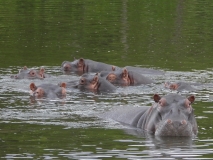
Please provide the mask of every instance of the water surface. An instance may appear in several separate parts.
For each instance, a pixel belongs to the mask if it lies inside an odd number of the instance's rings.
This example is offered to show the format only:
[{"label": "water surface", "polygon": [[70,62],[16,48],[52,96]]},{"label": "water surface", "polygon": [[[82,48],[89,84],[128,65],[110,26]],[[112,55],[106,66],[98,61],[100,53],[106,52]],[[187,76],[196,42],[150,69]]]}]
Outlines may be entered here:
[{"label": "water surface", "polygon": [[[197,0],[189,1],[153,1],[125,0],[116,2],[111,0],[95,1],[96,0],[86,1],[82,0],[74,1],[59,0],[54,2],[46,1],[37,1],[16,0],[12,1],[0,1],[0,47],[0,131],[0,158],[5,159],[27,158],[32,159],[168,159],[213,159],[213,131],[212,127],[213,89],[212,37],[212,10],[213,2],[209,0],[202,2]],[[184,96],[195,95],[196,99],[193,105],[199,129],[198,137],[192,138],[172,138],[148,136],[144,136],[140,130],[132,129],[111,120],[101,119],[98,115],[117,106],[130,105],[134,107],[153,104],[152,96],[156,93],[163,95],[173,92],[164,88],[164,83],[168,81],[183,81],[202,84],[194,87],[198,89],[193,92],[180,92]],[[67,89],[67,97],[63,99],[47,100],[31,100],[29,94],[29,86],[31,82],[38,84],[49,82],[55,84],[64,81],[78,80],[79,76],[75,74],[66,75],[61,72],[60,65],[65,60],[71,61],[75,58],[87,58],[119,66],[137,66],[157,69],[165,71],[165,75],[145,75],[155,80],[156,84],[126,87],[118,87],[115,93],[107,94],[95,94],[91,92],[82,92],[76,89]],[[25,65],[31,68],[45,67],[47,73],[51,74],[52,78],[41,80],[15,80],[10,78],[11,74],[17,73],[19,69]]]}]

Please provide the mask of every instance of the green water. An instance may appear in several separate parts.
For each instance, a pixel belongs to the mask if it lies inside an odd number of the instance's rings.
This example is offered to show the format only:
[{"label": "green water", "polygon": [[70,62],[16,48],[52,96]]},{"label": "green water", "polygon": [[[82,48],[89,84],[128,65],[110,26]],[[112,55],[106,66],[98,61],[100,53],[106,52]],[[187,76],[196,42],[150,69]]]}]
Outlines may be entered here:
[{"label": "green water", "polygon": [[2,68],[12,65],[24,65],[33,66],[46,65],[50,66],[55,65],[60,65],[63,60],[73,60],[74,57],[78,58],[82,57],[119,65],[121,66],[130,65],[145,65],[175,70],[205,69],[212,67],[212,27],[213,23],[211,18],[213,2],[209,1],[200,2],[195,0],[189,2],[181,1],[143,1],[135,0],[129,1],[125,0],[121,1],[112,1],[108,0],[98,1],[93,0],[87,1],[82,0],[74,1],[28,1],[1,1],[1,23],[0,27],[1,55],[0,59]]},{"label": "green water", "polygon": [[[0,0],[0,113],[0,158],[5,159],[25,158],[40,159],[113,159],[129,159],[164,158],[179,159],[192,157],[196,159],[213,157],[212,136],[212,123],[213,90],[212,85],[195,93],[196,99],[194,106],[199,128],[198,137],[194,140],[178,140],[173,142],[159,139],[147,138],[125,132],[118,123],[112,124],[98,119],[94,115],[109,109],[114,106],[127,104],[132,105],[149,105],[153,102],[151,98],[154,93],[164,94],[168,92],[161,89],[163,82],[168,81],[182,80],[193,82],[212,83],[213,49],[213,9],[213,1],[209,0],[204,1],[194,0],[189,1],[177,0],[171,1],[143,0],[124,0],[120,1],[110,0],[56,0],[52,1],[26,0]],[[98,95],[82,93],[78,91],[69,90],[65,102],[30,102],[28,93],[30,80],[15,81],[10,79],[10,75],[17,72],[22,66],[35,67],[45,66],[48,72],[54,75],[52,79],[44,81],[56,83],[79,78],[75,76],[64,75],[60,70],[61,63],[65,60],[71,61],[75,58],[81,57],[119,66],[139,66],[169,71],[165,76],[155,77],[159,86],[144,87],[120,88],[116,95]],[[38,79],[35,83],[43,83]]]}]

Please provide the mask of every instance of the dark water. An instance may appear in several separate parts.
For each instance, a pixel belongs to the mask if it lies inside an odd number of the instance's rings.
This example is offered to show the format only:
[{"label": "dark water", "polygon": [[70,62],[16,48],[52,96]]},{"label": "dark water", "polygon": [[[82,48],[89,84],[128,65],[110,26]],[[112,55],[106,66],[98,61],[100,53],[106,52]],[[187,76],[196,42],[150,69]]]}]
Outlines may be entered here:
[{"label": "dark water", "polygon": [[[213,131],[212,127],[213,101],[213,58],[212,11],[213,1],[208,0],[203,2],[197,0],[187,1],[146,1],[132,0],[114,1],[110,0],[94,1],[86,1],[82,0],[74,1],[37,1],[16,0],[12,1],[0,1],[0,110],[0,158],[5,159],[105,159],[213,159]],[[139,66],[164,70],[166,75],[145,75],[155,80],[157,84],[126,87],[118,87],[116,93],[99,95],[88,92],[82,92],[76,89],[67,89],[67,95],[66,99],[31,101],[29,94],[29,85],[33,80],[16,80],[10,79],[10,75],[16,73],[23,66],[38,68],[43,65],[47,72],[53,75],[50,79],[34,80],[37,85],[46,82],[56,84],[62,81],[66,82],[79,79],[78,75],[64,75],[59,68],[64,59],[72,61],[74,57],[78,58],[82,57],[120,66]],[[97,115],[117,106],[127,105],[138,106],[153,104],[152,96],[156,93],[163,95],[171,92],[162,85],[167,81],[181,81],[201,83],[201,86],[193,86],[199,90],[192,92],[181,92],[184,97],[194,93],[196,100],[193,105],[199,129],[199,135],[195,138],[164,138],[149,136],[143,136],[141,132],[127,127],[113,121],[100,119]]]}]

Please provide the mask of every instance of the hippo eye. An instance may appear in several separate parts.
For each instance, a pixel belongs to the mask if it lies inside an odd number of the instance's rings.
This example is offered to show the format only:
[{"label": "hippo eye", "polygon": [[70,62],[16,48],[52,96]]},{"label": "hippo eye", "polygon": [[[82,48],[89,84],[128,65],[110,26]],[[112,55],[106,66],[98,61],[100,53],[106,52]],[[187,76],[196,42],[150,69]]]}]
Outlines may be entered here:
[{"label": "hippo eye", "polygon": [[84,79],[81,79],[80,82],[82,84],[85,82]]},{"label": "hippo eye", "polygon": [[165,107],[165,101],[163,100],[159,100],[158,104],[163,107],[164,105]]}]

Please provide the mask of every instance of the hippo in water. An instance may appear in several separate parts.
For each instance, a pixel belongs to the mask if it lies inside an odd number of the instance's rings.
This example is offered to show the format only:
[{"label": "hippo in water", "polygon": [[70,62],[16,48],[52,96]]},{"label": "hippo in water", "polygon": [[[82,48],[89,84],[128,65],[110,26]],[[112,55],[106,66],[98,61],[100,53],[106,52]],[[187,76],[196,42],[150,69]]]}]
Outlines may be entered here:
[{"label": "hippo in water", "polygon": [[[74,72],[80,75],[81,75],[84,73],[91,72],[95,72],[95,73],[103,71],[113,71],[121,69],[120,67],[108,64],[102,62],[92,61],[94,60],[79,58],[81,59],[75,59],[74,61],[70,62],[71,61],[66,61],[62,62],[61,67],[62,71],[63,71],[66,73]],[[158,75],[162,75],[165,73],[162,71],[146,68],[136,67],[128,66],[124,67],[129,70],[127,71],[133,71],[138,73],[139,74],[147,74]]]},{"label": "hippo in water", "polygon": [[48,83],[43,84],[36,86],[35,83],[31,83],[30,86],[31,93],[30,91],[30,93],[31,97],[38,98],[36,99],[45,98],[53,99],[58,98],[64,98],[66,95],[66,83],[61,83],[61,86],[56,85]]},{"label": "hippo in water", "polygon": [[11,78],[16,79],[41,79],[46,78],[51,76],[45,73],[45,69],[44,68],[40,68],[40,70],[32,69],[28,69],[25,65],[23,68],[19,70],[19,73],[11,76]]},{"label": "hippo in water", "polygon": [[172,90],[183,91],[183,90],[188,91],[195,91],[196,89],[197,88],[192,87],[190,83],[184,82],[183,82],[179,81],[181,82],[176,82],[172,83],[168,82],[165,83],[165,87],[168,88]]},{"label": "hippo in water", "polygon": [[149,78],[137,73],[138,72],[130,71],[125,68],[121,69],[118,69],[114,71],[104,71],[100,72],[100,76],[105,78],[110,82],[113,84],[118,85],[124,86],[135,85],[147,84],[154,83],[154,81]]},{"label": "hippo in water", "polygon": [[100,93],[101,92],[114,92],[116,89],[116,87],[106,80],[107,79],[101,77],[97,74],[94,75],[86,73],[82,75],[80,79],[78,84],[77,84],[76,88],[79,88],[81,90],[89,90],[91,91]]},{"label": "hippo in water", "polygon": [[144,130],[148,133],[152,134],[156,136],[193,136],[193,137],[197,135],[198,131],[197,123],[194,115],[194,111],[191,105],[194,102],[195,98],[193,95],[186,98],[178,94],[169,94],[165,96],[161,97],[156,93],[153,97],[155,103],[150,107],[145,106],[143,107],[132,107],[128,106],[124,107],[117,107],[111,111],[105,113],[100,116],[103,118],[109,118],[117,121],[123,124],[129,125]]},{"label": "hippo in water", "polygon": [[68,72],[75,72],[80,74],[80,75],[87,72],[94,72],[109,71],[114,70],[118,67],[114,66],[100,62],[92,61],[94,60],[79,58],[81,59],[77,59],[71,62],[67,61],[62,62],[61,67],[62,70],[67,73]]}]

